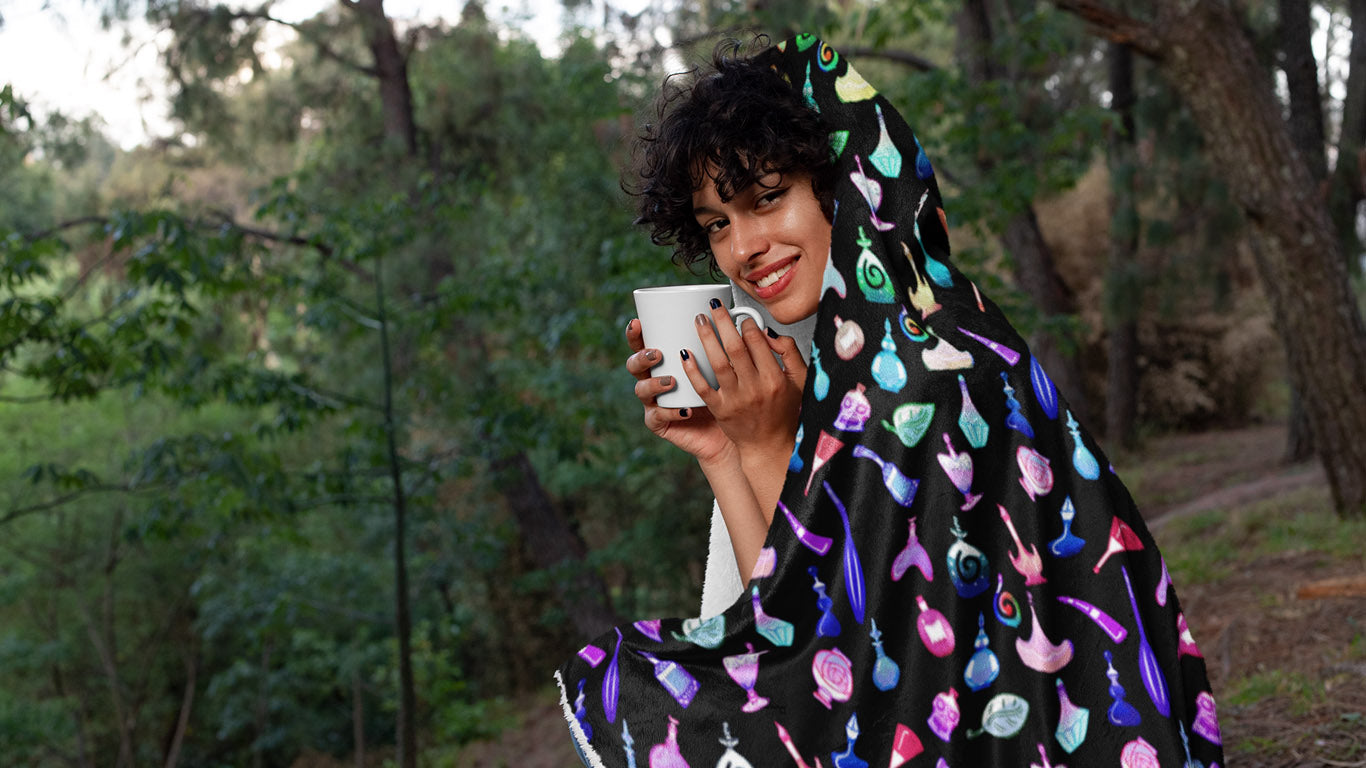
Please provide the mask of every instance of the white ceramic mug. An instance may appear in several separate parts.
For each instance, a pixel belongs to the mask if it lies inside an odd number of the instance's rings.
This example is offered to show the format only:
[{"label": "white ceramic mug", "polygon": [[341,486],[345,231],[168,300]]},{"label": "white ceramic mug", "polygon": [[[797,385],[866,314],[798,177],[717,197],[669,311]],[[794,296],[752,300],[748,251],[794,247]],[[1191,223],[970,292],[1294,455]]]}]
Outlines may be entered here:
[{"label": "white ceramic mug", "polygon": [[[656,397],[656,401],[661,407],[672,408],[699,407],[705,405],[685,374],[680,355],[681,350],[688,349],[711,387],[717,388],[717,381],[699,338],[695,317],[700,313],[710,318],[710,302],[714,299],[729,307],[733,288],[728,284],[709,284],[654,287],[636,289],[633,293],[645,347],[661,350],[662,362],[652,369],[652,377],[673,376],[677,387]],[[762,330],[766,327],[760,311],[750,307],[740,306],[731,309],[737,328],[745,315],[752,318]]]}]

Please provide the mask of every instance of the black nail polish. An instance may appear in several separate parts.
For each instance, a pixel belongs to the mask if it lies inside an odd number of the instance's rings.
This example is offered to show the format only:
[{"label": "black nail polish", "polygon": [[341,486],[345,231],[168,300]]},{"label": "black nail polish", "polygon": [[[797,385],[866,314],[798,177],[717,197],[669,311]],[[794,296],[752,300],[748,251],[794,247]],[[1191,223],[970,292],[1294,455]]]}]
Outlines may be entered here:
[{"label": "black nail polish", "polygon": [[714,298],[710,300],[710,307],[713,309],[717,309],[721,307],[721,300]]},{"label": "black nail polish", "polygon": [[687,350],[681,350],[680,354],[683,360],[689,360],[690,356]]},{"label": "black nail polish", "polygon": [[771,327],[765,330],[769,336],[774,339],[780,338],[779,336]]},{"label": "black nail polish", "polygon": [[679,410],[679,416],[686,418],[689,414],[689,409],[685,408]]}]

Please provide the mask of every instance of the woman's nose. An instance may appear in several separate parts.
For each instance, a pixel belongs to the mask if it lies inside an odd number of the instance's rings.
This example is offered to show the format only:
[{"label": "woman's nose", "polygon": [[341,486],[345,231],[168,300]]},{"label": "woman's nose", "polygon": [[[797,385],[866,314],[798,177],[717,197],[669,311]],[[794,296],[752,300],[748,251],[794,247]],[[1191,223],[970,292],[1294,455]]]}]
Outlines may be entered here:
[{"label": "woman's nose", "polygon": [[733,257],[739,262],[749,261],[766,252],[769,247],[769,239],[762,225],[751,221],[733,222],[731,243]]}]

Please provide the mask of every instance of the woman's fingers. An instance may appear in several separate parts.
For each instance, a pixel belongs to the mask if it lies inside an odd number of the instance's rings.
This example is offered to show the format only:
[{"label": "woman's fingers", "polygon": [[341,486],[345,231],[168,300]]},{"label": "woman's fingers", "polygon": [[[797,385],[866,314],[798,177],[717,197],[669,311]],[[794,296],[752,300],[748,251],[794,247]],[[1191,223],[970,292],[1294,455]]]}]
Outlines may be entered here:
[{"label": "woman's fingers", "polygon": [[638,319],[632,318],[628,323],[625,334],[629,346],[633,353],[641,351],[644,347],[643,340],[643,333],[641,325]]},{"label": "woman's fingers", "polygon": [[634,394],[648,407],[654,405],[655,398],[676,388],[676,383],[673,376],[662,376],[660,377],[647,377],[639,379],[634,386]]},{"label": "woman's fingers", "polygon": [[625,332],[627,343],[633,354],[627,358],[626,366],[629,373],[639,380],[649,378],[649,371],[660,363],[662,359],[660,351],[656,349],[644,349],[643,335],[640,322],[636,319],[632,319],[628,324]]},{"label": "woman's fingers", "polygon": [[662,360],[660,352],[654,349],[645,349],[634,354],[627,358],[626,365],[628,372],[638,379],[648,379],[650,375],[650,370],[659,364]]},{"label": "woman's fingers", "polygon": [[769,349],[781,359],[783,371],[787,379],[797,382],[800,387],[805,380],[807,367],[795,340],[791,337],[778,335],[770,330],[767,339]]},{"label": "woman's fingers", "polygon": [[726,307],[718,304],[711,309],[711,315],[729,364],[739,379],[746,380],[755,372],[753,356],[754,342],[758,341],[760,347],[766,348],[761,335],[751,317],[747,324],[742,320],[740,328],[745,332],[738,331],[734,318]]},{"label": "woman's fingers", "polygon": [[645,410],[645,421],[647,428],[656,433],[663,432],[670,424],[689,421],[696,413],[698,409],[690,408],[677,409],[673,408],[650,407]]},{"label": "woman's fingers", "polygon": [[[697,394],[707,406],[711,406],[716,392],[707,380],[698,365],[695,353],[686,349],[679,352],[684,372]],[[710,342],[715,345],[714,339]],[[713,360],[713,371],[715,361]]]}]

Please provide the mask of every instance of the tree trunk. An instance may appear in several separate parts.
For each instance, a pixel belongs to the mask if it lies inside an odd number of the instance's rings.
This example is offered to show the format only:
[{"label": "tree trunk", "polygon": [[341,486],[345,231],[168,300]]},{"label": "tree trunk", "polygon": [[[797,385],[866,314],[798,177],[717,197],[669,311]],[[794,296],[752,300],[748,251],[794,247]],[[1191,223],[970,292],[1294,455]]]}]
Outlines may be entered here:
[{"label": "tree trunk", "polygon": [[1314,179],[1318,181],[1326,177],[1325,138],[1321,93],[1318,78],[1318,65],[1312,49],[1312,23],[1309,0],[1279,0],[1279,37],[1281,45],[1281,64],[1286,76],[1290,105],[1288,122],[1291,138]]},{"label": "tree trunk", "polygon": [[1358,271],[1361,244],[1356,232],[1357,210],[1366,192],[1363,188],[1363,151],[1366,147],[1366,0],[1351,0],[1349,4],[1353,31],[1349,55],[1349,71],[1343,103],[1341,128],[1338,140],[1336,160],[1329,186],[1329,211],[1344,248],[1344,254],[1351,272]]},{"label": "tree trunk", "polygon": [[580,536],[570,525],[563,512],[541,485],[536,471],[525,453],[518,454],[496,461],[492,468],[500,490],[512,511],[526,547],[538,567],[561,572],[555,588],[566,611],[571,617],[580,636],[586,639],[602,634],[621,621],[612,609],[604,583],[584,561],[586,548]]},{"label": "tree trunk", "polygon": [[1108,343],[1106,403],[1106,434],[1110,440],[1124,447],[1135,445],[1139,386],[1137,318],[1142,304],[1143,285],[1136,255],[1140,239],[1140,227],[1135,198],[1136,148],[1134,109],[1135,95],[1132,51],[1126,46],[1111,42],[1109,53],[1111,108],[1119,118],[1117,127],[1111,135],[1108,148],[1113,196],[1112,226],[1105,281],[1105,316]]},{"label": "tree trunk", "polygon": [[103,580],[98,621],[82,601],[77,602],[86,625],[87,635],[96,651],[109,690],[119,743],[116,766],[134,766],[134,719],[127,703],[121,676],[115,617],[114,573],[121,558],[118,543],[121,539],[123,510],[116,510],[111,524],[108,545],[102,570]]},{"label": "tree trunk", "polygon": [[255,737],[251,747],[253,768],[263,768],[265,763],[262,744],[269,720],[270,672],[274,637],[267,636],[263,639],[259,669],[258,695],[255,703],[254,720]]},{"label": "tree trunk", "polygon": [[382,258],[377,255],[374,268],[374,283],[380,336],[383,396],[382,414],[386,443],[386,454],[390,472],[394,526],[393,558],[395,581],[395,631],[398,645],[399,699],[396,716],[398,764],[401,768],[417,768],[416,699],[411,646],[412,622],[406,558],[406,495],[400,458],[397,447],[397,430],[393,402],[393,373],[395,365],[391,350]]},{"label": "tree trunk", "polygon": [[1303,395],[1338,514],[1345,516],[1366,516],[1366,421],[1361,389],[1366,377],[1366,329],[1350,287],[1342,246],[1305,163],[1292,160],[1297,154],[1274,93],[1264,80],[1249,43],[1227,3],[1210,0],[1153,0],[1156,21],[1148,26],[1089,0],[1055,0],[1058,6],[1083,16],[1111,36],[1157,58],[1159,70],[1183,99],[1203,135],[1207,152],[1264,245],[1255,261],[1282,338],[1293,384]]},{"label": "tree trunk", "polygon": [[356,768],[365,768],[365,755],[366,749],[364,719],[364,709],[362,680],[358,669],[353,669],[351,678],[352,688],[353,756]]},{"label": "tree trunk", "polygon": [[188,650],[183,652],[183,662],[186,674],[186,680],[182,700],[172,738],[164,759],[164,768],[174,768],[178,765],[180,753],[188,726],[196,691],[198,659]]},{"label": "tree trunk", "polygon": [[[1279,0],[1279,34],[1282,64],[1287,80],[1290,108],[1288,123],[1291,138],[1315,182],[1322,182],[1327,174],[1322,98],[1318,78],[1318,66],[1312,48],[1312,23],[1309,0]],[[1289,462],[1305,461],[1314,455],[1314,447],[1308,415],[1298,390],[1291,384],[1287,436],[1283,458]],[[1343,238],[1344,246],[1352,241]]]},{"label": "tree trunk", "polygon": [[[1001,236],[1002,245],[1011,258],[1017,284],[1032,299],[1044,322],[1045,329],[1034,334],[1029,340],[1031,351],[1041,362],[1077,416],[1085,420],[1086,412],[1077,345],[1058,340],[1055,320],[1076,315],[1075,298],[1057,273],[1051,250],[1043,238],[1033,206],[1026,201],[1024,209],[1010,220]],[[976,86],[1007,77],[989,54],[993,39],[991,17],[985,0],[966,0],[958,15],[958,56],[968,81]],[[996,163],[989,153],[980,152],[975,159],[979,171],[988,175]]]},{"label": "tree trunk", "polygon": [[342,0],[344,4],[359,16],[367,45],[373,57],[376,76],[379,82],[384,133],[387,140],[397,143],[409,155],[416,155],[417,146],[412,97],[407,70],[407,59],[400,47],[391,20],[387,17],[382,0]]},{"label": "tree trunk", "polygon": [[1011,220],[1002,236],[1002,244],[1012,258],[1015,281],[1030,298],[1038,309],[1046,327],[1034,333],[1029,341],[1031,351],[1041,362],[1076,416],[1084,422],[1089,418],[1079,359],[1079,345],[1072,334],[1059,338],[1059,321],[1076,316],[1075,297],[1057,272],[1051,249],[1044,239],[1033,207],[1029,206]]}]

